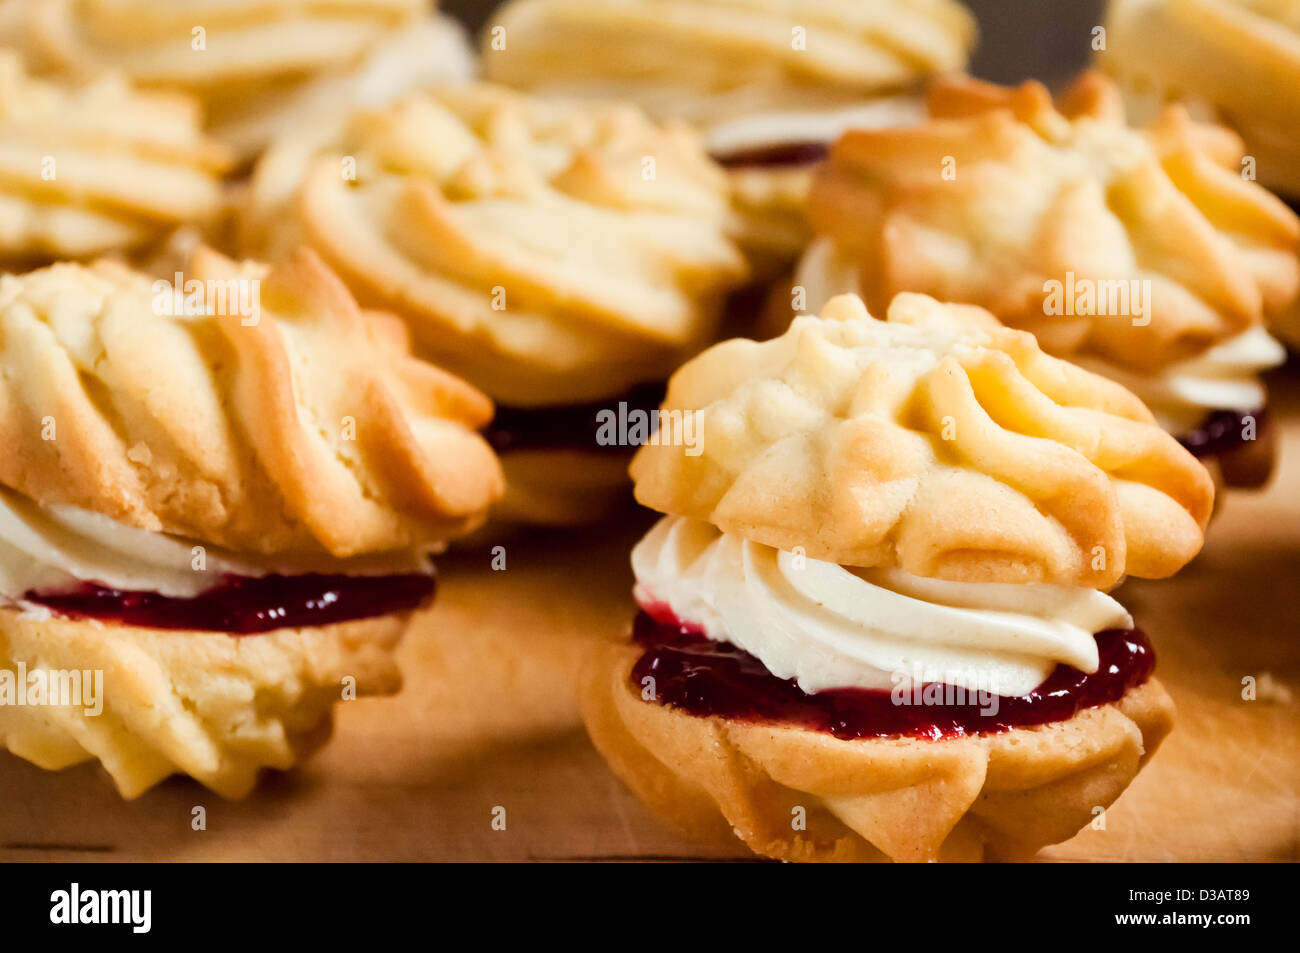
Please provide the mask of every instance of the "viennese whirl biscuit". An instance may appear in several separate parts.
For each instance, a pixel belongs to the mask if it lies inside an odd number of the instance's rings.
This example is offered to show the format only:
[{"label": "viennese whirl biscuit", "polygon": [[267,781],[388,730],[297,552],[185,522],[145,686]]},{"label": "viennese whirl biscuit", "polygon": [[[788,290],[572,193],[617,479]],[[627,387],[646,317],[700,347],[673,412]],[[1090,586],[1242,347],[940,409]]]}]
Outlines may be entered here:
[{"label": "viennese whirl biscuit", "polygon": [[[491,417],[490,402],[469,385],[411,356],[401,324],[387,315],[363,313],[315,254],[303,249],[268,271],[200,250],[178,288],[112,264],[62,265],[0,279],[0,434],[7,451],[0,460],[0,668],[23,683],[26,703],[0,705],[0,744],[47,769],[97,758],[128,798],[179,771],[230,797],[247,793],[262,767],[287,768],[328,734],[331,705],[348,693],[393,692],[400,680],[391,654],[409,615],[433,597],[434,580],[428,556],[453,535],[475,528],[503,489],[499,464],[476,430]],[[50,694],[49,686],[73,688],[77,697]]]},{"label": "viennese whirl biscuit", "polygon": [[803,211],[811,169],[843,128],[914,122],[922,116],[915,89],[929,76],[963,68],[975,39],[975,21],[961,4],[944,0],[891,0],[863,3],[852,0],[703,0],[512,0],[491,19],[482,36],[482,63],[488,78],[523,89],[567,98],[635,101],[655,117],[687,120],[701,130],[711,153],[729,169],[736,215],[731,227],[760,273],[786,268],[809,239]]},{"label": "viennese whirl biscuit", "polygon": [[362,300],[406,319],[418,348],[487,392],[500,406],[490,435],[505,459],[512,490],[507,514],[546,524],[596,519],[626,485],[626,454],[595,439],[598,411],[656,403],[668,372],[715,335],[723,297],[746,275],[743,259],[724,233],[726,182],[685,126],[655,126],[634,108],[556,105],[487,84],[429,90],[380,109],[358,111],[312,133],[287,136],[266,153],[256,170],[242,228],[247,249],[262,254],[305,241],[333,265]]},{"label": "viennese whirl biscuit", "polygon": [[30,76],[15,53],[0,49],[0,268],[19,269],[62,258],[86,258],[109,252],[147,253],[182,225],[208,226],[217,218],[222,206],[221,178],[233,160],[225,146],[201,133],[201,114],[196,104],[181,93],[144,93],[115,75],[80,84],[49,81]]},{"label": "viennese whirl biscuit", "polygon": [[638,500],[667,514],[632,552],[640,614],[630,644],[611,644],[591,663],[583,691],[588,731],[615,771],[655,808],[700,837],[737,836],[758,853],[789,860],[920,860],[1023,856],[1072,834],[1117,798],[1171,727],[1172,703],[1155,680],[1151,644],[1107,590],[1126,574],[1166,577],[1197,553],[1214,498],[1209,474],[1120,386],[1040,352],[1031,335],[1002,327],[982,310],[900,294],[883,322],[870,317],[856,296],[839,297],[771,342],[732,340],[709,349],[673,375],[664,409],[696,416],[703,451],[693,457],[667,443],[642,448],[632,466]]},{"label": "viennese whirl biscuit", "polygon": [[329,116],[350,105],[379,104],[428,83],[469,78],[473,71],[472,55],[459,25],[435,14],[433,0],[12,0],[6,40],[18,46],[34,69],[64,77],[93,78],[107,72],[124,74],[143,86],[188,92],[204,104],[212,132],[247,160],[283,129]]},{"label": "viennese whirl biscuit", "polygon": [[930,88],[930,121],[907,129],[849,131],[837,142],[813,189],[810,214],[817,234],[794,278],[812,312],[836,292],[856,291],[877,309],[903,290],[986,307],[1007,324],[1032,331],[1045,349],[1117,380],[1142,398],[1165,426],[1200,456],[1217,459],[1230,483],[1253,485],[1266,477],[1271,457],[1261,372],[1285,356],[1264,323],[1290,307],[1300,286],[1296,249],[1300,220],[1278,199],[1242,175],[1242,144],[1229,129],[1193,122],[1181,107],[1171,106],[1149,127],[1129,127],[1116,88],[1096,74],[1086,74],[1055,105],[1044,87],[1032,82],[1011,90],[969,79],[939,80]]}]

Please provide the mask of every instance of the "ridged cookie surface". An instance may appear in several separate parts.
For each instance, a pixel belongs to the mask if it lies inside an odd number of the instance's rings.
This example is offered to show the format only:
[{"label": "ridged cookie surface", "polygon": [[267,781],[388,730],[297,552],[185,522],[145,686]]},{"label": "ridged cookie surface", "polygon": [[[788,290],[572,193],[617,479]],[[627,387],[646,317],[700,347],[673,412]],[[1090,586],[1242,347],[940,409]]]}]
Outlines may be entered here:
[{"label": "ridged cookie surface", "polygon": [[213,131],[245,157],[253,155],[278,129],[324,114],[352,100],[374,102],[425,83],[466,78],[472,73],[472,57],[461,29],[435,16],[433,0],[11,0],[7,40],[19,48],[37,71],[77,79],[118,72],[147,87],[188,92],[204,102]]},{"label": "ridged cookie surface", "polygon": [[572,93],[626,95],[657,116],[708,122],[753,111],[847,102],[876,93],[906,88],[928,75],[962,68],[975,38],[975,24],[970,12],[951,0],[896,0],[867,3],[845,0],[513,0],[490,23],[505,33],[484,32],[482,59],[487,77],[520,88]]},{"label": "ridged cookie surface", "polygon": [[815,230],[830,237],[857,268],[861,291],[871,307],[883,307],[896,292],[913,291],[987,307],[1006,324],[1031,331],[1054,354],[1090,353],[1131,368],[1148,369],[1189,357],[1284,310],[1300,289],[1296,250],[1300,221],[1280,200],[1243,175],[1241,140],[1225,128],[1192,122],[1183,108],[1172,106],[1144,130],[1128,126],[1117,88],[1096,74],[1085,74],[1057,105],[1038,82],[1008,90],[966,78],[937,82],[930,91],[931,121],[911,128],[850,131],[837,142],[813,189],[810,214]]},{"label": "ridged cookie surface", "polygon": [[1068,839],[1118,798],[1172,728],[1173,703],[1155,679],[1128,691],[1117,703],[1082,710],[1067,721],[954,739],[896,738],[846,740],[796,726],[700,717],[645,700],[628,676],[640,649],[613,643],[592,656],[579,691],[589,735],[616,774],[654,810],[693,837],[732,847],[738,838],[757,854],[797,862],[1025,860],[1043,846]]},{"label": "ridged cookie surface", "polygon": [[186,773],[226,797],[242,797],[253,787],[262,768],[288,769],[329,736],[331,708],[349,689],[360,695],[392,693],[401,682],[393,651],[408,619],[402,614],[240,637],[217,632],[184,632],[56,618],[0,607],[0,664],[8,671],[42,672],[48,685],[63,689],[75,675],[81,693],[64,696],[82,704],[33,704],[0,706],[0,746],[46,769],[60,769],[94,758],[100,761],[124,797],[133,798],[173,773]]},{"label": "ridged cookie surface", "polygon": [[406,318],[421,349],[503,402],[518,404],[575,403],[621,393],[636,383],[661,377],[709,338],[724,294],[742,280],[746,266],[722,230],[727,200],[725,178],[685,127],[656,127],[631,107],[582,107],[544,103],[498,87],[475,85],[428,90],[381,109],[357,111],[313,135],[292,135],[269,150],[257,168],[243,229],[247,249],[265,257],[300,241],[312,246],[337,269],[362,300]]},{"label": "ridged cookie surface", "polygon": [[833,299],[820,317],[798,317],[782,337],[763,343],[739,339],[718,344],[682,367],[671,379],[664,410],[694,415],[691,441],[674,440],[685,419],[661,418],[659,443],[641,448],[631,467],[639,502],[662,512],[701,519],[760,543],[848,566],[894,566],[919,575],[971,581],[1040,582],[1108,588],[1126,574],[1156,577],[1172,574],[1198,552],[1213,502],[1213,484],[1205,468],[1156,425],[1142,402],[1120,386],[1041,352],[1032,335],[1005,328],[979,308],[941,304],[923,295],[905,294],[892,301],[886,322],[874,319],[853,295]]},{"label": "ridged cookie surface", "polygon": [[227,149],[201,132],[202,117],[197,104],[183,94],[142,93],[120,77],[108,76],[78,86],[33,78],[12,51],[0,49],[0,267],[42,264],[56,258],[85,258],[111,251],[133,251],[158,240],[181,223],[208,224],[221,209],[221,177],[233,161]]},{"label": "ridged cookie surface", "polygon": [[390,316],[361,312],[339,280],[310,251],[300,250],[272,269],[234,263],[208,250],[198,251],[185,274],[184,299],[170,287],[115,264],[57,265],[0,282],[0,482],[43,504],[71,504],[147,530],[168,532],[244,552],[342,556],[435,543],[480,522],[503,487],[499,463],[475,430],[491,418],[491,402],[464,382],[410,355],[402,325]]}]

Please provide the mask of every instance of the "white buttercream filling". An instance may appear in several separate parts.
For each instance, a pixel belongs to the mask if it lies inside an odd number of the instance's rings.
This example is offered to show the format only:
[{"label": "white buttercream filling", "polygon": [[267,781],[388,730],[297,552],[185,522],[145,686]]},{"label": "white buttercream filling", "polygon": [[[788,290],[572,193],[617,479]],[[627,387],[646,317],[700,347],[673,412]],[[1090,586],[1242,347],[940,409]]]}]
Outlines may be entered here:
[{"label": "white buttercream filling", "polygon": [[68,506],[42,506],[11,490],[0,488],[0,596],[18,602],[30,590],[67,590],[85,581],[121,590],[151,591],[174,597],[192,597],[218,584],[226,574],[256,577],[277,573],[288,575],[309,572],[367,575],[428,571],[427,554],[412,550],[346,560],[328,558],[280,560],[233,553],[170,535],[127,526],[104,515]]},{"label": "white buttercream filling", "polygon": [[1095,632],[1134,625],[1128,612],[1109,595],[1089,588],[1042,584],[965,583],[919,577],[898,570],[849,568],[765,546],[719,530],[706,522],[671,516],[663,518],[632,550],[637,601],[648,607],[667,606],[678,620],[699,627],[709,639],[731,643],[756,657],[777,677],[794,680],[808,694],[838,687],[889,690],[902,681],[938,682],[1005,696],[1023,696],[1043,682],[1059,662],[1091,674],[1099,665]]},{"label": "white buttercream filling", "polygon": [[1267,403],[1267,391],[1260,374],[1286,360],[1286,349],[1261,326],[1256,326],[1216,345],[1196,356],[1147,374],[1140,374],[1085,355],[1076,360],[1079,365],[1118,382],[1138,396],[1152,411],[1163,428],[1176,434],[1186,432],[1198,426],[1212,410],[1229,410],[1246,413],[1262,410]]},{"label": "white buttercream filling", "polygon": [[739,152],[766,147],[800,143],[831,143],[847,130],[855,128],[878,129],[909,125],[921,122],[927,116],[923,98],[915,95],[901,95],[871,100],[857,104],[820,109],[780,110],[759,112],[727,119],[709,126],[705,133],[706,147],[711,154],[722,157]]}]

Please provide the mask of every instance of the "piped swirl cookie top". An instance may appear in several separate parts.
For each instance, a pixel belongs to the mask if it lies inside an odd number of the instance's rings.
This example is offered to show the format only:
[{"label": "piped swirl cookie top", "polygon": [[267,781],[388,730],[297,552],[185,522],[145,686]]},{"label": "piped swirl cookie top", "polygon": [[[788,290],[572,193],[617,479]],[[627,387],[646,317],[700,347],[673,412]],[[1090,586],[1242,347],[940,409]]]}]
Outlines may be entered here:
[{"label": "piped swirl cookie top", "polygon": [[264,256],[303,240],[336,268],[361,299],[407,318],[418,346],[498,399],[514,404],[575,403],[621,393],[633,384],[663,376],[712,334],[723,295],[743,279],[746,266],[723,230],[727,199],[725,175],[707,159],[695,135],[680,125],[656,126],[631,107],[580,107],[542,102],[492,85],[469,85],[415,93],[385,108],[357,111],[330,125],[284,139],[268,151],[257,168],[244,224],[245,247]]},{"label": "piped swirl cookie top", "polygon": [[15,53],[0,48],[0,265],[35,264],[59,257],[87,257],[114,250],[132,250],[160,237],[180,223],[208,223],[221,208],[221,177],[233,161],[228,149],[200,132],[202,117],[197,104],[182,94],[145,93],[134,88],[119,76],[106,76],[82,85],[65,85],[30,76]]},{"label": "piped swirl cookie top", "polygon": [[927,75],[963,68],[975,36],[975,20],[960,4],[946,0],[900,0],[866,3],[849,0],[518,0],[504,6],[483,34],[483,64],[487,77],[519,88],[588,95],[626,95],[656,115],[707,122],[762,109],[789,109],[849,101],[879,93],[908,88]]},{"label": "piped swirl cookie top", "polygon": [[874,319],[853,295],[832,299],[820,317],[798,317],[782,337],[764,343],[738,339],[718,344],[685,365],[671,380],[664,410],[694,414],[694,447],[673,444],[671,417],[658,444],[642,447],[631,466],[638,501],[659,511],[700,519],[757,542],[847,566],[900,568],[913,574],[965,581],[1040,582],[1107,588],[1127,574],[1160,578],[1175,572],[1198,552],[1214,498],[1212,481],[1204,468],[1155,423],[1141,402],[1122,387],[1040,351],[1032,335],[1002,327],[981,308],[941,304],[923,295],[901,294],[890,305],[887,322]]},{"label": "piped swirl cookie top", "polygon": [[1053,354],[1090,353],[1120,365],[1147,370],[1190,357],[1286,308],[1300,289],[1296,252],[1300,221],[1282,202],[1243,174],[1241,142],[1225,128],[1193,122],[1181,107],[1172,106],[1141,131],[1127,126],[1117,90],[1097,74],[1085,74],[1058,103],[1035,81],[1011,90],[968,79],[938,80],[929,93],[930,122],[904,129],[851,131],[837,142],[813,190],[810,213],[814,226],[860,266],[861,289],[871,307],[882,307],[900,290],[985,306],[1007,324],[1032,331]]},{"label": "piped swirl cookie top", "polygon": [[36,71],[81,80],[116,71],[150,88],[186,91],[203,101],[214,130],[246,158],[263,145],[275,128],[322,112],[320,97],[307,87],[337,79],[333,87],[320,87],[319,94],[333,98],[335,107],[355,96],[371,101],[419,83],[469,75],[471,64],[461,31],[435,16],[433,0],[12,0],[8,40],[17,46]]},{"label": "piped swirl cookie top", "polygon": [[503,491],[499,463],[476,431],[492,416],[489,400],[462,381],[410,356],[403,328],[392,316],[361,312],[338,280],[311,251],[301,250],[270,270],[201,250],[195,254],[179,290],[112,263],[61,264],[23,275],[0,277],[0,483],[42,504],[68,504],[129,524],[247,553],[338,557],[435,544],[482,521],[487,505]]},{"label": "piped swirl cookie top", "polygon": [[1188,101],[1211,110],[1242,135],[1257,165],[1258,180],[1290,197],[1300,195],[1300,152],[1294,132],[1300,123],[1300,6],[1290,0],[1111,0],[1106,9],[1106,49],[1095,54],[1095,64],[1119,81],[1132,108],[1148,111],[1166,101]]},{"label": "piped swirl cookie top", "polygon": [[281,77],[304,74],[353,60],[382,35],[424,13],[431,5],[424,0],[129,0],[16,0],[17,35],[25,45],[25,53],[40,69],[88,76],[111,70],[123,70],[143,82],[200,89],[254,79],[269,82]]}]

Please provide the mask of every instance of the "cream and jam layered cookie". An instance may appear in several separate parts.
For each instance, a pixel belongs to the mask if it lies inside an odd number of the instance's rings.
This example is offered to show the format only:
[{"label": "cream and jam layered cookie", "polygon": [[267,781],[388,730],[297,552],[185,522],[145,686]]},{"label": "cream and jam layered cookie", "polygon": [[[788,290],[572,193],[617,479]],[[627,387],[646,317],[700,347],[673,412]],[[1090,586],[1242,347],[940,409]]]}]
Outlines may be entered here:
[{"label": "cream and jam layered cookie", "polygon": [[858,292],[878,310],[897,292],[912,291],[987,308],[1006,324],[1034,332],[1044,349],[1118,381],[1143,399],[1162,424],[1234,485],[1253,486],[1266,480],[1274,456],[1261,372],[1284,361],[1284,350],[1267,332],[1266,321],[1292,307],[1300,282],[1296,250],[1300,221],[1277,197],[1241,175],[1242,143],[1226,128],[1194,122],[1174,105],[1142,130],[1128,126],[1116,87],[1096,74],[1086,74],[1056,104],[1037,82],[1007,89],[968,79],[937,81],[930,91],[930,122],[909,129],[847,132],[836,144],[813,189],[810,214],[818,235],[797,270],[793,289],[813,312],[834,293]]},{"label": "cream and jam layered cookie", "polygon": [[761,274],[786,269],[809,239],[803,211],[812,167],[825,156],[828,144],[846,127],[887,126],[919,120],[924,114],[916,89],[930,75],[964,68],[975,38],[975,20],[961,4],[947,0],[891,0],[866,4],[847,0],[817,0],[795,4],[763,0],[511,0],[489,23],[482,36],[482,64],[488,78],[537,93],[584,99],[625,99],[639,104],[655,117],[688,120],[704,133],[709,150],[730,172],[736,216],[732,228]]},{"label": "cream and jam layered cookie", "polygon": [[475,528],[503,487],[499,463],[477,431],[492,415],[489,400],[463,381],[411,356],[402,325],[390,316],[360,311],[339,280],[305,249],[271,269],[234,263],[206,250],[197,253],[178,288],[114,264],[60,265],[0,280],[0,439],[0,668],[13,690],[0,709],[0,745],[45,769],[98,759],[125,797],[134,797],[172,773],[188,774],[226,797],[246,794],[262,767],[288,768],[328,736],[332,706],[343,697],[396,691],[400,680],[392,652],[410,616],[434,597],[431,555],[452,536]]},{"label": "cream and jam layered cookie", "polygon": [[376,105],[431,83],[466,79],[474,73],[473,55],[460,26],[435,12],[433,0],[9,0],[14,6],[9,34],[35,69],[72,78],[93,78],[107,72],[122,73],[143,86],[191,93],[206,106],[211,130],[243,158],[251,158],[282,129],[330,116],[349,106]]},{"label": "cream and jam layered cookie", "polygon": [[611,505],[626,498],[628,446],[616,421],[649,413],[662,395],[663,380],[680,362],[715,339],[723,299],[746,275],[743,257],[725,235],[726,180],[686,127],[653,124],[634,108],[557,105],[484,84],[428,90],[381,109],[358,111],[325,127],[278,141],[257,165],[242,228],[246,249],[259,254],[304,241],[331,263],[362,301],[405,318],[420,350],[488,393],[498,403],[496,420],[486,432],[504,459],[510,491],[501,515],[542,525],[598,521]]},{"label": "cream and jam layered cookie", "polygon": [[1172,703],[1153,675],[1152,643],[1108,591],[1127,574],[1160,578],[1176,571],[1199,551],[1215,492],[1208,474],[1123,387],[1041,352],[1031,334],[1002,327],[985,311],[905,293],[892,302],[886,322],[872,318],[855,295],[835,298],[815,317],[798,317],[780,339],[720,343],[687,364],[670,381],[665,411],[695,416],[703,452],[691,457],[673,445],[645,446],[633,462],[637,499],[666,515],[632,551],[639,614],[629,643],[609,644],[589,666],[582,692],[589,734],[617,773],[650,805],[696,836],[742,842],[761,855],[790,860],[920,860],[1020,857],[1071,836],[1120,795],[1172,726]]},{"label": "cream and jam layered cookie", "polygon": [[147,254],[182,226],[208,227],[218,219],[222,208],[221,177],[233,163],[228,148],[201,132],[202,116],[197,103],[182,94],[141,92],[119,76],[107,76],[81,84],[49,81],[31,76],[14,51],[0,49],[0,270],[22,270],[55,260],[88,258],[111,252]]}]

